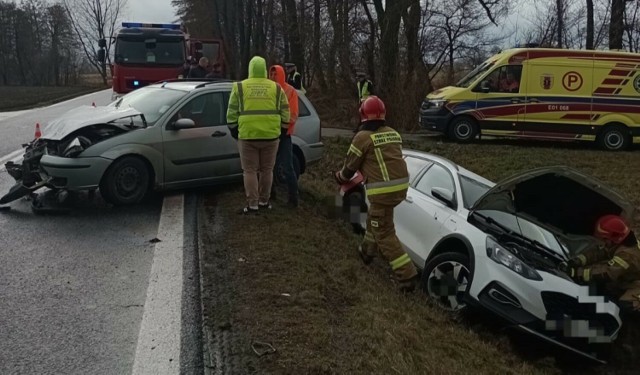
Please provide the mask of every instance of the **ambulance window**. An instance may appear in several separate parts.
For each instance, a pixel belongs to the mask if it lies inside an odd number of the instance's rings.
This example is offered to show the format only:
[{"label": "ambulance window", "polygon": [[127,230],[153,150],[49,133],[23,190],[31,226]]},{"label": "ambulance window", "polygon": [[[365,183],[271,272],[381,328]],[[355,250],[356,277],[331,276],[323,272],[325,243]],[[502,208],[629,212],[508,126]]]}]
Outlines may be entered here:
[{"label": "ambulance window", "polygon": [[[505,65],[497,68],[492,72],[479,84],[489,88],[489,92],[506,93],[518,93],[520,90],[520,84],[522,73],[522,65]],[[478,91],[482,91],[480,86]]]}]

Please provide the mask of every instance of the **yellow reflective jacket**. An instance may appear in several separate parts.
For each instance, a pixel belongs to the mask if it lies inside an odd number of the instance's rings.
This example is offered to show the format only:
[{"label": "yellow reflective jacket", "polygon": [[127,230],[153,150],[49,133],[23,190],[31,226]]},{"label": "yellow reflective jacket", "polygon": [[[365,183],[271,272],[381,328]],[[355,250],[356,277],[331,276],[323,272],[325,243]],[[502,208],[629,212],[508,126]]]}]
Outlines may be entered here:
[{"label": "yellow reflective jacket", "polygon": [[277,83],[267,78],[267,71],[266,62],[262,57],[256,56],[249,63],[249,79],[234,83],[230,96],[227,113],[227,121],[231,129],[238,128],[238,138],[244,140],[269,140],[276,139],[281,135],[282,125],[286,128],[290,120],[289,105],[287,98],[282,89]]}]

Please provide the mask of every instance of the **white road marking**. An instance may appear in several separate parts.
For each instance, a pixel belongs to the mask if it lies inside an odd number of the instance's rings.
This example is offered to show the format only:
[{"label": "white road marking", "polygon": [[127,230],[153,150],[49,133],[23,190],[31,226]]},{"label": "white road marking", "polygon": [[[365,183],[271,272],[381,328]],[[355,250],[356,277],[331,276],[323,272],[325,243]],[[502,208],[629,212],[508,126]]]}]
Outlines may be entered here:
[{"label": "white road marking", "polygon": [[22,158],[22,154],[24,151],[24,149],[19,149],[1,158],[0,159],[0,172],[4,171],[5,169],[5,163],[11,160],[12,161],[16,162],[20,159]]},{"label": "white road marking", "polygon": [[165,196],[159,224],[157,238],[162,241],[156,244],[142,320],[137,345],[133,369],[133,374],[180,374],[182,303],[183,275],[184,194]]}]

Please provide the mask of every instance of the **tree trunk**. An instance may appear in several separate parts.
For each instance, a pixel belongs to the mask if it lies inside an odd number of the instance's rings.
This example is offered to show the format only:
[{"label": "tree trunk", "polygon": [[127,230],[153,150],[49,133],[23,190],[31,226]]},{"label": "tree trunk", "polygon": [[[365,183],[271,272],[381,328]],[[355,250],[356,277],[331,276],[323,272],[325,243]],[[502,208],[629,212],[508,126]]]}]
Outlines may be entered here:
[{"label": "tree trunk", "polygon": [[557,47],[562,49],[563,41],[564,16],[564,1],[562,0],[556,0],[556,5],[557,15],[556,13],[557,21]]},{"label": "tree trunk", "polygon": [[[398,37],[402,15],[405,11],[408,5],[408,0],[398,0],[391,2],[386,2],[386,8],[382,14],[378,14],[378,19],[382,19],[380,52],[381,58],[381,71],[385,73],[380,77],[380,82],[378,86],[378,91],[383,98],[388,98],[394,96],[397,90],[399,39]],[[373,0],[376,5],[376,9],[380,9],[381,0]]]},{"label": "tree trunk", "polygon": [[377,36],[377,26],[369,9],[366,0],[361,0],[361,4],[364,10],[368,20],[369,26],[369,41],[366,50],[366,55],[367,67],[368,73],[372,80],[376,82],[375,61],[376,38]]},{"label": "tree trunk", "polygon": [[286,28],[289,39],[291,58],[292,62],[296,64],[298,71],[302,73],[304,70],[304,52],[301,43],[301,39],[298,24],[296,5],[295,0],[283,0],[286,4]]},{"label": "tree trunk", "polygon": [[321,33],[320,14],[321,16],[320,0],[314,0],[314,7],[313,26],[314,34],[312,54],[312,62],[314,70],[314,75],[318,80],[321,89],[324,93],[327,88],[327,84],[325,78],[322,66],[322,62],[320,50],[320,44],[322,32]]},{"label": "tree trunk", "polygon": [[622,49],[623,39],[624,16],[625,4],[625,0],[612,0],[611,13],[611,17],[609,29],[609,49],[613,50],[616,49]]},{"label": "tree trunk", "polygon": [[586,50],[594,50],[594,9],[593,0],[586,0],[587,8],[587,17],[586,40]]}]

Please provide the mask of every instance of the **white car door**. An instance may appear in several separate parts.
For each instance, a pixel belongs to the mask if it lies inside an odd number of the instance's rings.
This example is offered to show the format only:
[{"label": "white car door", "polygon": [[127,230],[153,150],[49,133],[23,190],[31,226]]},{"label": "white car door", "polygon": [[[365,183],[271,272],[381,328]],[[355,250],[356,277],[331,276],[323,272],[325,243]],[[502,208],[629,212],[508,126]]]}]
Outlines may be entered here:
[{"label": "white car door", "polygon": [[414,182],[407,195],[407,199],[400,205],[396,215],[398,236],[405,248],[416,264],[423,267],[430,252],[439,240],[447,234],[444,224],[454,211],[440,200],[434,197],[431,192],[433,188],[440,188],[456,192],[453,176],[447,169],[436,163],[430,166],[427,171]]}]

